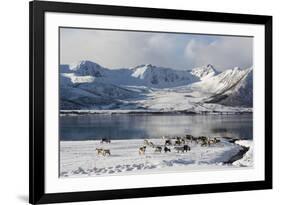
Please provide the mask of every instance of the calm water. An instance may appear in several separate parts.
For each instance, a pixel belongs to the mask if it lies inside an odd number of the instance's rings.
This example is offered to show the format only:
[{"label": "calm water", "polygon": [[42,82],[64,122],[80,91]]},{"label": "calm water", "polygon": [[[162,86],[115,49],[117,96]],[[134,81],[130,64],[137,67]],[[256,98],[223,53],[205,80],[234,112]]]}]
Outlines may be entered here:
[{"label": "calm water", "polygon": [[240,115],[161,115],[121,114],[108,115],[96,114],[89,115],[67,116],[60,116],[60,136],[61,140],[98,140],[102,138],[118,139],[157,138],[166,135],[174,136],[178,135],[191,134],[195,136],[201,135],[212,136],[222,136],[239,138],[244,139],[252,139],[253,133],[252,115],[248,114]]}]

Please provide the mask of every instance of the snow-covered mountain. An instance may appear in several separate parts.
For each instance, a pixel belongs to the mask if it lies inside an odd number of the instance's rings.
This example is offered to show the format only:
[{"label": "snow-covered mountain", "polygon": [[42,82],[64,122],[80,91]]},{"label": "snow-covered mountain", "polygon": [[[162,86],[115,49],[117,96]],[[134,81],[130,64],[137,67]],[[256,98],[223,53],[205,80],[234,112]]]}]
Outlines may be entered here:
[{"label": "snow-covered mountain", "polygon": [[246,71],[244,75],[235,83],[229,89],[222,92],[211,97],[211,100],[208,102],[215,103],[219,103],[224,105],[237,106],[241,106],[252,107],[253,105],[253,71],[251,67],[250,69],[244,70]]},{"label": "snow-covered mountain", "polygon": [[214,76],[218,74],[218,70],[217,72],[211,64],[209,64],[206,66],[198,67],[191,70],[191,74],[198,77],[201,80],[203,80]]},{"label": "snow-covered mountain", "polygon": [[159,88],[172,87],[189,84],[195,82],[199,81],[199,78],[191,73],[187,70],[174,70],[170,68],[157,67],[150,64],[146,64],[148,65],[141,65],[136,67],[132,69],[133,73],[129,76],[142,80],[145,86],[154,87]]},{"label": "snow-covered mountain", "polygon": [[98,64],[94,63],[90,61],[81,61],[76,64],[72,64],[69,69],[75,74],[78,76],[86,76],[99,77],[103,77],[107,71],[107,70],[108,69],[104,68]]},{"label": "snow-covered mountain", "polygon": [[230,106],[237,106],[252,107],[252,89],[253,91],[252,83],[253,85],[252,78],[252,68],[246,69],[241,69],[237,67],[236,68],[225,71],[217,75],[193,84],[192,86],[194,89],[198,89],[203,92],[208,93],[207,97],[203,102],[212,103],[217,103]]},{"label": "snow-covered mountain", "polygon": [[101,66],[100,65],[90,61],[81,61],[76,64],[72,65],[71,64],[67,70],[67,65],[61,65],[61,73],[71,73],[74,75],[70,77],[74,83],[79,79],[86,76],[93,78],[93,81],[100,81],[109,83],[117,85],[133,85],[150,87],[155,88],[163,88],[172,87],[189,84],[200,80],[198,77],[192,74],[188,70],[182,71],[178,70],[174,70],[170,68],[157,67],[150,64],[135,66],[137,67],[125,69],[127,68],[115,69],[108,69]]},{"label": "snow-covered mountain", "polygon": [[109,69],[90,61],[81,61],[73,65],[60,65],[60,109],[63,110],[118,110],[132,110],[165,111],[175,111],[200,112],[216,108],[223,109],[221,105],[228,107],[228,110],[238,109],[237,106],[252,108],[252,69],[244,69],[234,68],[220,73],[211,65],[204,66],[188,70],[177,70],[170,68],[157,67],[149,64],[141,65],[131,68]]}]

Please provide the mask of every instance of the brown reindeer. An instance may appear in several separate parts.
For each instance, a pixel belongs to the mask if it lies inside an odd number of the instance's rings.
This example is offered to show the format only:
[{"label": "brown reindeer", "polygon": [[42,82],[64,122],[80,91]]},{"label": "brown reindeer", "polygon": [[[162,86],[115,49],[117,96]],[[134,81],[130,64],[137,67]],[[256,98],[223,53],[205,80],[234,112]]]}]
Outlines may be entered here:
[{"label": "brown reindeer", "polygon": [[107,156],[106,155],[110,156],[111,154],[109,149],[103,149],[103,156]]},{"label": "brown reindeer", "polygon": [[139,148],[139,155],[144,155],[146,150],[146,146],[143,146]]},{"label": "brown reindeer", "polygon": [[101,148],[96,148],[97,154],[98,155],[103,155],[103,149]]}]

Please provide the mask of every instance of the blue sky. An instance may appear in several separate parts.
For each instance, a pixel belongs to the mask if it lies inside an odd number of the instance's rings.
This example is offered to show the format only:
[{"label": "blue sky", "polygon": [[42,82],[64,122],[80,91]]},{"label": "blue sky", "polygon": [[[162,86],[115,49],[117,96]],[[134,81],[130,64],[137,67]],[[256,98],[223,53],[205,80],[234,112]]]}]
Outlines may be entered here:
[{"label": "blue sky", "polygon": [[235,67],[247,68],[252,66],[253,46],[253,38],[249,37],[226,36],[183,34],[168,33],[146,32],[118,31],[88,29],[60,28],[60,58],[61,64],[70,64],[82,60],[90,60],[112,69],[116,68],[133,67],[142,64],[152,64],[158,66],[169,67],[177,69],[187,69],[208,64],[212,64],[219,70],[223,70]]}]

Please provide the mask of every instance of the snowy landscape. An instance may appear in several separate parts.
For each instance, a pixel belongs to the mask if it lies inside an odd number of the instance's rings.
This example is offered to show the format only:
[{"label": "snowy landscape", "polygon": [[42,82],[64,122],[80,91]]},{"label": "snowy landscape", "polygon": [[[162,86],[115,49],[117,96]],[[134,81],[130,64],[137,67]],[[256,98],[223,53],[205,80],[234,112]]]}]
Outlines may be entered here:
[{"label": "snowy landscape", "polygon": [[[242,69],[236,67],[222,72],[217,71],[211,64],[191,69],[179,70],[154,66],[149,64],[128,68],[113,69],[105,68],[95,62],[87,61],[81,61],[73,65],[60,65],[60,116],[93,115],[97,118],[104,115],[141,115],[145,114],[154,115],[164,114],[179,115],[240,115],[252,113],[252,88],[253,72],[252,68]],[[125,139],[110,139],[110,136],[84,140],[60,140],[60,177],[72,177],[144,173],[158,173],[162,171],[203,170],[249,167],[253,167],[253,145],[252,136],[247,140],[216,135],[212,137],[210,132],[205,141],[195,142],[199,136],[194,136],[194,140],[187,140],[178,145],[174,144],[179,139],[184,139],[184,137],[167,135],[166,139],[162,139],[160,135],[155,138],[147,137],[153,145],[149,146],[144,143],[146,139],[137,139],[126,136]],[[167,139],[172,140],[168,147],[164,144]],[[183,148],[185,145],[189,150],[178,151],[179,147]],[[109,143],[100,143],[102,138],[111,142]],[[140,149],[145,145],[145,152],[140,154]],[[209,143],[215,139],[219,140],[215,143]],[[156,148],[161,146],[161,152]],[[182,136],[190,133],[186,132]]]},{"label": "snowy landscape", "polygon": [[237,67],[219,73],[211,64],[197,68],[182,70],[177,70],[170,68],[164,68],[151,65],[141,65],[131,68],[111,69],[105,68],[98,64],[90,61],[81,61],[73,65],[60,65],[60,110],[61,114],[82,113],[111,113],[150,112],[154,113],[161,112],[170,112],[201,114],[231,114],[248,113],[252,112],[252,92],[253,70],[252,68],[241,69]]},{"label": "snowy landscape", "polygon": [[60,40],[59,79],[59,176],[63,178],[74,177],[144,174],[167,172],[226,170],[251,168],[254,166],[253,113],[253,36],[237,36],[218,34],[203,34],[174,32],[142,31],[82,28],[59,27]]},{"label": "snowy landscape", "polygon": [[[100,144],[100,141],[61,141],[61,156],[60,173],[61,177],[70,177],[93,176],[106,175],[148,173],[159,173],[162,171],[168,171],[205,170],[211,170],[231,168],[252,167],[253,165],[252,156],[253,152],[252,147],[252,141],[242,140],[235,143],[230,142],[226,139],[221,139],[221,142],[211,146],[203,147],[195,142],[189,143],[190,151],[182,152],[177,152],[174,148],[174,146],[169,146],[170,152],[155,152],[155,148],[148,147],[146,152],[143,156],[138,153],[139,146],[143,146],[143,140],[117,140],[113,141],[109,144]],[[101,148],[106,149],[110,149],[110,156],[97,155],[96,148]],[[163,145],[163,139],[150,139],[156,145]],[[240,158],[236,161],[233,161],[235,156]]]}]

